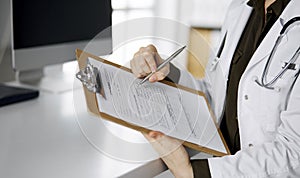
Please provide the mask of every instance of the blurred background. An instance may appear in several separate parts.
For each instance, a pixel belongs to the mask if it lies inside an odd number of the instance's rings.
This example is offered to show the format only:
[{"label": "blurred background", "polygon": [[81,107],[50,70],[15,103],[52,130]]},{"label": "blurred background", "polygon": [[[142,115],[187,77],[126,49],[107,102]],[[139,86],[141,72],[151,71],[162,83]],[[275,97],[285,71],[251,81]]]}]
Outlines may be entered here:
[{"label": "blurred background", "polygon": [[[60,178],[126,177],[172,177],[153,149],[139,132],[121,126],[98,118],[87,111],[82,85],[75,77],[78,67],[75,57],[75,49],[80,48],[116,63],[127,66],[133,55],[141,46],[145,46],[151,43],[155,45],[162,57],[166,57],[185,44],[188,48],[173,61],[178,68],[189,70],[197,79],[203,77],[205,73],[204,69],[208,59],[214,54],[215,46],[218,42],[220,31],[230,0],[77,0],[0,0],[0,177],[11,178],[53,177]],[[121,155],[139,160],[138,162],[123,160],[96,147],[93,139],[105,148]],[[157,156],[152,160],[143,160],[142,156],[147,153]],[[148,151],[130,145],[142,142]],[[198,157],[207,157],[212,155],[200,153]],[[89,131],[88,137],[85,131]]]},{"label": "blurred background", "polygon": [[[156,17],[169,19],[175,21],[174,26],[166,29],[170,35],[169,38],[184,43],[189,47],[188,52],[185,53],[180,61],[176,61],[179,67],[189,70],[195,77],[200,78],[204,76],[204,69],[209,56],[213,55],[215,46],[218,42],[220,29],[224,19],[229,3],[230,5],[231,0],[184,0],[186,1],[178,0],[166,0],[162,1],[158,0],[112,0],[112,6],[113,10],[112,17],[113,26],[117,24],[138,18],[147,17]],[[119,49],[122,53],[122,54],[126,59],[130,59],[134,53],[138,50],[138,45],[142,45],[144,43],[138,43],[136,47],[134,47]],[[175,50],[174,46],[165,44],[161,45],[157,44],[162,51],[170,51]],[[183,26],[184,30],[178,34],[178,26]],[[152,29],[154,37],[157,26],[153,25]],[[144,45],[148,43],[145,41]],[[125,36],[127,34],[123,32]]]},{"label": "blurred background", "polygon": [[[188,45],[190,54],[184,54],[184,59],[181,59],[179,63],[182,67],[186,67],[197,77],[203,77],[202,70],[195,70],[192,68],[203,68],[211,51],[207,49],[207,44],[201,44],[206,40],[210,46],[214,47],[218,40],[218,33],[222,24],[228,6],[231,0],[214,0],[210,1],[200,0],[166,0],[162,1],[158,0],[101,0],[89,3],[96,4],[89,9],[86,5],[86,11],[79,10],[79,13],[74,13],[80,6],[81,2],[77,4],[71,1],[65,0],[65,14],[71,14],[70,18],[85,17],[84,12],[87,12],[106,9],[107,12],[102,13],[102,17],[96,17],[101,13],[94,13],[87,17],[95,16],[95,19],[100,19],[98,23],[101,23],[101,18],[106,18],[105,25],[98,30],[99,34],[105,27],[112,25],[112,32],[115,26],[122,24],[123,31],[116,31],[112,36],[113,44],[112,48],[118,49],[117,59],[115,62],[125,64],[138,49],[138,45],[144,45],[151,41],[136,43],[136,46],[125,47],[120,48],[117,35],[128,36],[129,31],[125,30],[130,21],[136,19],[148,17],[163,18],[179,23],[165,29],[169,34],[169,38],[179,41]],[[25,59],[37,54],[27,54],[21,59],[13,59],[19,56],[20,52],[14,53],[14,47],[17,47],[17,43],[12,41],[23,35],[30,39],[30,35],[36,35],[37,33],[25,34],[23,29],[16,24],[22,24],[28,29],[30,28],[38,30],[34,25],[38,26],[38,23],[33,25],[25,21],[25,16],[22,20],[18,16],[22,16],[28,11],[33,12],[41,7],[35,7],[38,1],[31,0],[26,3],[16,0],[2,0],[0,5],[1,9],[0,13],[0,40],[0,82],[5,82],[20,79],[26,81],[27,70],[31,70],[37,68],[44,68],[50,64],[60,64],[72,60],[66,53],[59,56],[51,56],[46,59]],[[69,29],[77,29],[73,25],[77,23],[83,26],[88,23],[82,23],[87,20],[76,21],[71,21],[65,17]],[[178,47],[173,46],[163,45],[160,48],[162,52],[170,53]],[[77,38],[63,39],[57,39],[56,43],[67,42],[76,42],[83,37],[77,35]],[[31,4],[32,8],[24,9],[23,14],[17,12],[17,7],[21,9],[25,4]],[[178,35],[177,26],[178,24],[189,29],[182,32]],[[64,23],[62,19],[61,22],[57,22],[54,29],[59,33],[60,28],[62,32],[64,28],[57,25]],[[148,30],[153,32],[153,36],[157,35],[155,31],[158,27],[154,23]],[[36,72],[29,75],[28,77],[39,78],[43,75],[40,70],[40,75]],[[73,53],[73,48],[79,46],[71,46],[61,50]],[[110,46],[106,46],[101,55],[107,55],[109,50]],[[86,42],[90,40],[97,35],[93,32],[89,37],[85,37]],[[69,68],[74,68],[74,65],[65,65],[64,70],[72,70]],[[38,66],[29,66],[24,67],[24,65],[33,65],[36,61],[40,61]],[[38,51],[39,55],[48,56],[52,54],[44,55]],[[39,31],[46,36],[47,32]],[[19,77],[21,73],[25,73],[23,77]],[[49,43],[49,39],[46,39],[45,44]],[[37,43],[34,47],[38,47],[41,45]],[[69,59],[56,59],[65,57]],[[199,40],[200,36],[205,40]],[[48,12],[56,11],[49,9]],[[60,18],[53,19],[51,20],[59,20]],[[28,15],[28,20],[32,17]],[[107,20],[111,21],[107,25]],[[94,23],[91,19],[90,24]],[[48,4],[43,2],[44,6]],[[42,21],[40,18],[36,21]],[[40,16],[37,12],[35,15]],[[52,53],[56,52],[55,48]],[[61,2],[57,1],[58,5]]]}]

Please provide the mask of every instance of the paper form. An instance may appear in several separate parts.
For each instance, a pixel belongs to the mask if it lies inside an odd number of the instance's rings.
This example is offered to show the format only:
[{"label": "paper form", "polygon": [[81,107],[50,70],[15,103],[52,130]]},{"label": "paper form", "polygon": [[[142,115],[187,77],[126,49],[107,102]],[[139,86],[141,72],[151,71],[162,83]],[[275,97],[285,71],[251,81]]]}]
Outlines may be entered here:
[{"label": "paper form", "polygon": [[96,59],[89,58],[90,63],[99,69],[101,79],[105,94],[105,100],[101,95],[97,95],[97,98],[100,112],[106,113],[110,115],[130,123],[153,130],[160,131],[167,135],[187,141],[222,152],[226,153],[226,150],[221,139],[211,116],[207,105],[205,99],[201,96],[158,82],[152,83],[147,82],[140,86],[139,83],[140,79],[135,78],[133,74],[115,67],[95,60]]}]

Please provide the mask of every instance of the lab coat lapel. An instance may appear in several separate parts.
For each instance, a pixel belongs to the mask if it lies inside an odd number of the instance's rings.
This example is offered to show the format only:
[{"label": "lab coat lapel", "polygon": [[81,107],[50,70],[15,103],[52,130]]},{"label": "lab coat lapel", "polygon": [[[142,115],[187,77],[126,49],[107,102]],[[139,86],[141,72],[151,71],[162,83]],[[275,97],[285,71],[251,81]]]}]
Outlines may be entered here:
[{"label": "lab coat lapel", "polygon": [[[216,66],[212,69],[215,72],[210,72],[209,74],[212,75],[212,79],[218,78],[218,80],[213,82],[213,87],[215,90],[213,95],[215,104],[213,107],[217,118],[218,118],[218,123],[220,123],[221,116],[223,112],[224,108],[224,103],[226,95],[226,88],[228,75],[232,57],[239,40],[252,11],[252,7],[248,6],[247,1],[240,1],[234,0],[230,8],[226,17],[226,20],[223,26],[222,32],[227,34],[222,51],[219,57],[217,57],[214,59],[216,63],[211,66]],[[208,79],[210,80],[210,76],[208,74]],[[223,76],[222,78],[219,76]]]},{"label": "lab coat lapel", "polygon": [[226,24],[226,26],[229,26],[227,30],[228,33],[227,38],[225,43],[224,52],[223,51],[224,56],[221,58],[226,59],[220,61],[224,77],[228,78],[230,63],[231,65],[231,60],[235,51],[237,45],[245,27],[252,11],[252,7],[248,6],[247,3],[249,1],[245,1],[239,6],[243,6],[240,8],[236,8],[232,10],[228,18],[231,19],[237,19],[234,21],[229,21],[226,23],[233,23],[231,24]]},{"label": "lab coat lapel", "polygon": [[297,11],[295,7],[296,7],[300,6],[300,1],[298,0],[291,0],[281,15],[278,19],[274,24],[257,49],[255,53],[253,55],[247,67],[245,72],[258,63],[270,55],[271,51],[282,28],[285,23],[292,18],[300,15],[300,12]]}]

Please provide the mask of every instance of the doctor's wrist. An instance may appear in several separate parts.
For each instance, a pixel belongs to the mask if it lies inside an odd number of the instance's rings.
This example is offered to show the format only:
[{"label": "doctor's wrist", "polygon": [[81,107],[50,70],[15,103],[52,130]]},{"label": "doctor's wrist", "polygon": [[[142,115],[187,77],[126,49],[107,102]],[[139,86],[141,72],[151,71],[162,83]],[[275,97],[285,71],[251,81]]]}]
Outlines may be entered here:
[{"label": "doctor's wrist", "polygon": [[187,164],[189,165],[181,166],[173,170],[170,169],[170,170],[175,177],[178,178],[192,178],[194,177],[193,173],[193,169],[191,164]]}]

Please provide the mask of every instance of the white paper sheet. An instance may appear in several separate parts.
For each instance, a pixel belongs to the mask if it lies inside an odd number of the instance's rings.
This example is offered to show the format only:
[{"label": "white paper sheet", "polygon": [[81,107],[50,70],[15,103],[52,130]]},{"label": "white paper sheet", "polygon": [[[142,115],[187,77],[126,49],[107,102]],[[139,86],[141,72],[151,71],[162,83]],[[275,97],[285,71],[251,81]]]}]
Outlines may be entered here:
[{"label": "white paper sheet", "polygon": [[89,58],[91,64],[98,68],[105,93],[105,98],[98,94],[97,97],[100,111],[134,124],[140,126],[153,130],[160,131],[170,136],[194,143],[221,152],[226,153],[226,150],[219,135],[206,103],[205,99],[201,96],[157,82],[153,83],[147,82],[141,85],[138,84],[140,80],[134,77],[134,75],[121,69],[115,67]]}]

